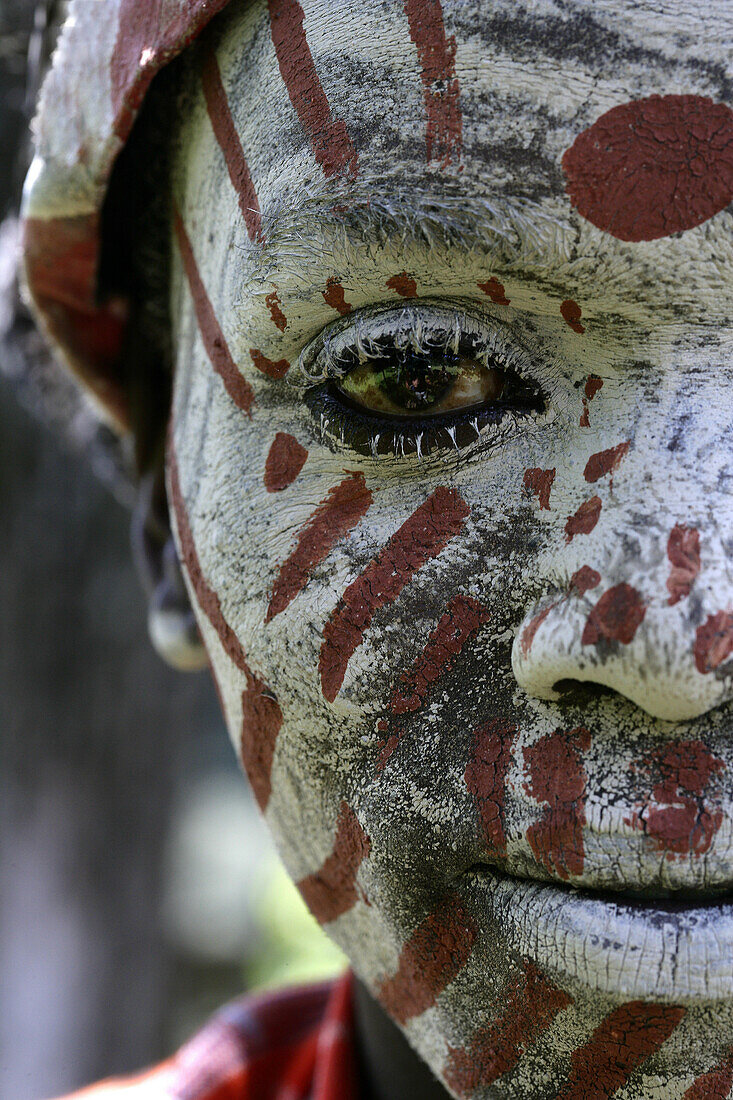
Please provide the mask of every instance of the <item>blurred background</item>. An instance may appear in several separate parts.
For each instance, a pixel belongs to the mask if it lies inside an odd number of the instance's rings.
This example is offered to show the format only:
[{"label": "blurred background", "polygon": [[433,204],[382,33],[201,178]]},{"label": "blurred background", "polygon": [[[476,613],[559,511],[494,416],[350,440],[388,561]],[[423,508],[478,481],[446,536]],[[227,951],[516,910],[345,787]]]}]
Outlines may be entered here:
[{"label": "blurred background", "polygon": [[0,0],[0,374],[0,637],[0,1096],[12,1100],[44,1100],[106,1075],[129,1072],[168,1055],[221,1004],[245,990],[296,982],[339,972],[345,962],[311,919],[276,858],[231,750],[208,674],[178,675],[164,668],[147,641],[145,604],[129,552],[129,510],[133,496],[122,451],[98,424],[71,382],[58,374],[17,296],[15,273],[18,199],[29,151],[27,138],[33,102],[64,4],[37,0]]}]

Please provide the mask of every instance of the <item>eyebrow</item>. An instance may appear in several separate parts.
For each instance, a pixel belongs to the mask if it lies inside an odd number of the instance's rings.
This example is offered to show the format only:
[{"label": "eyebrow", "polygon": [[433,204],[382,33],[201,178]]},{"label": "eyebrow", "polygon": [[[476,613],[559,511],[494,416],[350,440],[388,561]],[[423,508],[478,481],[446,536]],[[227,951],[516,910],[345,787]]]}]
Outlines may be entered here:
[{"label": "eyebrow", "polygon": [[[254,285],[293,279],[294,285],[307,281],[309,268],[323,262],[324,254],[340,250],[350,271],[359,272],[359,252],[384,245],[452,249],[479,257],[481,262],[542,287],[548,293],[576,299],[578,294],[592,296],[597,309],[626,319],[631,306],[634,321],[678,321],[680,306],[679,266],[687,256],[669,257],[656,273],[655,289],[649,301],[644,252],[634,257],[635,248],[597,231],[583,233],[583,220],[560,195],[548,195],[544,202],[521,197],[465,195],[422,188],[408,189],[402,181],[382,176],[370,180],[360,177],[358,185],[370,187],[366,195],[356,195],[340,181],[327,181],[290,203],[283,201],[268,208],[262,215],[263,243],[256,245],[242,244]],[[724,298],[733,259],[726,235],[726,246],[716,251],[717,284]],[[706,277],[710,279],[710,264],[706,261]]]},{"label": "eyebrow", "polygon": [[382,182],[378,191],[366,198],[351,199],[343,192],[321,193],[262,214],[263,247],[246,249],[259,270],[287,266],[296,261],[298,266],[323,254],[323,233],[336,237],[340,233],[347,248],[361,242],[456,248],[467,252],[480,251],[492,260],[514,265],[563,267],[570,262],[577,239],[577,229],[569,209],[567,217],[548,211],[535,201],[527,199],[488,198],[455,194],[439,195],[426,190],[390,190]]}]

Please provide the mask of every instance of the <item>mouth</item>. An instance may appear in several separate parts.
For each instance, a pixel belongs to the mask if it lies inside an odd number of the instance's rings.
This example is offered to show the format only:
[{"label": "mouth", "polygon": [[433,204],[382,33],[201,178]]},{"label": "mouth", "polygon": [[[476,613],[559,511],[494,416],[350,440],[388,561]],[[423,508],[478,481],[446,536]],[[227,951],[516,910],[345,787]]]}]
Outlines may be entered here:
[{"label": "mouth", "polygon": [[733,894],[655,897],[626,894],[608,894],[508,875],[490,865],[474,864],[462,877],[461,890],[499,931],[511,949],[534,960],[546,972],[566,980],[575,980],[587,989],[614,996],[681,1003],[705,1001],[730,1000],[733,983]]}]

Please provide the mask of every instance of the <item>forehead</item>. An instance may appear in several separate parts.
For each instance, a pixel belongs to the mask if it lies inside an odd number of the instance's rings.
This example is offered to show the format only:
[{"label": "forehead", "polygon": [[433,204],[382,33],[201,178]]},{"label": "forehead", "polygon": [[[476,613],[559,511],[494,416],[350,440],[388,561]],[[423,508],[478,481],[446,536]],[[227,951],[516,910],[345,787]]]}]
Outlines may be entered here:
[{"label": "forehead", "polygon": [[[213,142],[209,115],[222,109],[204,67],[203,93],[187,130],[187,150],[202,154],[188,171],[189,195],[211,186],[210,159],[222,166],[236,144],[247,161],[249,203],[270,227],[270,241],[316,238],[341,219],[355,240],[368,240],[374,226],[404,242],[427,221],[449,226],[459,247],[486,249],[495,268],[568,283],[580,293],[591,289],[598,304],[654,309],[702,323],[728,320],[733,302],[733,113],[730,108],[733,4],[704,9],[697,3],[538,2],[532,4],[407,0],[403,3],[279,2],[236,6],[226,14],[212,35],[225,110],[231,113],[232,131]],[[274,250],[264,247],[257,257],[278,264]]]}]

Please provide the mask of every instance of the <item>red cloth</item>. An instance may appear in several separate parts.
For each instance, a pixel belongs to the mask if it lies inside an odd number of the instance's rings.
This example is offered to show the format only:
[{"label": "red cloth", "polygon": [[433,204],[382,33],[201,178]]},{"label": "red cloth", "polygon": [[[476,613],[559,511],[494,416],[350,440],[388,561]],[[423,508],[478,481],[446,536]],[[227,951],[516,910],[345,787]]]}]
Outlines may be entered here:
[{"label": "red cloth", "polygon": [[284,990],[234,1002],[220,1011],[170,1059],[138,1076],[108,1080],[73,1094],[73,1100],[359,1100],[354,1043],[352,976],[349,972],[335,982]]}]

